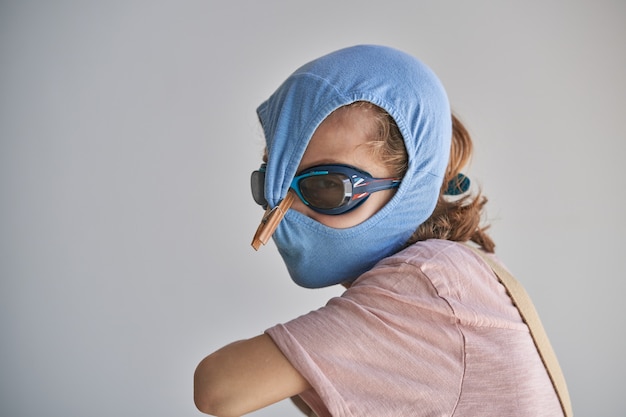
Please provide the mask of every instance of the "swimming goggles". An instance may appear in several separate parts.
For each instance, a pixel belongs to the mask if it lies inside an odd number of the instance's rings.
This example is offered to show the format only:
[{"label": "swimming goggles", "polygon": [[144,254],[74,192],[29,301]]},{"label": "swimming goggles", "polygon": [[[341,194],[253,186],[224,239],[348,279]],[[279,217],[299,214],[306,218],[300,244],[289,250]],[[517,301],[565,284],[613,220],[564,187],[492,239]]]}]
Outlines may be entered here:
[{"label": "swimming goggles", "polygon": [[[384,190],[396,188],[401,184],[401,178],[374,178],[368,173],[352,166],[340,164],[330,164],[311,167],[303,171],[293,179],[290,186],[303,203],[313,210],[322,214],[337,215],[351,211],[366,201],[371,193]],[[253,197],[256,203],[267,209],[267,203],[264,192],[266,164],[262,164],[259,170],[253,172],[251,178],[251,185]]]}]

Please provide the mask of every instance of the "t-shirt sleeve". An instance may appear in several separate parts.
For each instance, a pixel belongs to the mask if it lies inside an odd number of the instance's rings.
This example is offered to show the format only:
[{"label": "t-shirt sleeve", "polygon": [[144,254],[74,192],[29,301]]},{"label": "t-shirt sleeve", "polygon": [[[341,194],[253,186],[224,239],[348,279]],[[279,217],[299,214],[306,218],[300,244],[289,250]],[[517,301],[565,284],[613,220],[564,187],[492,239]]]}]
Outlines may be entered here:
[{"label": "t-shirt sleeve", "polygon": [[[462,383],[464,358],[463,339],[452,310],[445,300],[437,296],[437,292],[428,279],[422,279],[419,269],[409,264],[401,263],[380,266],[364,275],[340,297],[332,298],[326,306],[266,331],[295,368],[308,380],[317,396],[304,397],[319,415],[352,416],[377,415],[450,415],[458,399]],[[318,400],[325,405],[326,411],[318,404],[310,404]]]}]

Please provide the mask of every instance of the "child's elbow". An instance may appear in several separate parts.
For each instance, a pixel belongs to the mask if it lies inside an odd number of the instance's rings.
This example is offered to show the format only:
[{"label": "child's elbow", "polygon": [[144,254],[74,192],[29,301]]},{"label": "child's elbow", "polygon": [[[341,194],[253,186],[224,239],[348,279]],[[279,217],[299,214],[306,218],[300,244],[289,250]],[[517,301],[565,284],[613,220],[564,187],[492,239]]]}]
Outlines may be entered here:
[{"label": "child's elbow", "polygon": [[235,404],[231,400],[232,395],[228,394],[228,390],[220,389],[220,384],[212,373],[209,365],[205,359],[197,366],[194,376],[194,402],[197,409],[202,412],[209,415],[223,417],[238,416],[237,411],[233,409]]},{"label": "child's elbow", "polygon": [[203,413],[211,415],[217,415],[214,410],[212,406],[212,402],[210,398],[205,393],[200,391],[196,388],[194,390],[194,402],[197,409]]},{"label": "child's elbow", "polygon": [[196,382],[194,384],[194,402],[197,409],[203,413],[211,415],[217,415],[217,409],[215,406],[215,401],[211,397],[206,391],[199,388]]},{"label": "child's elbow", "polygon": [[226,417],[231,415],[219,401],[217,401],[205,392],[199,392],[197,389],[194,393],[194,401],[197,408],[201,412],[209,415],[214,416]]}]

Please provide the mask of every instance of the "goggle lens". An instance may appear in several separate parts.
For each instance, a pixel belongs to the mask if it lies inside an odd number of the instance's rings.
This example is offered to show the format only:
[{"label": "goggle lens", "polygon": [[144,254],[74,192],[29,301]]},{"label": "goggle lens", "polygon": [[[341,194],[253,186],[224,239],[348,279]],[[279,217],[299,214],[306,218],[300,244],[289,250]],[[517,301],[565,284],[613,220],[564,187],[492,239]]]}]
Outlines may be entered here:
[{"label": "goggle lens", "polygon": [[333,209],[342,206],[351,197],[352,186],[350,178],[343,174],[337,173],[326,173],[328,174],[315,175],[303,178],[297,182],[297,188],[304,199],[309,206],[320,209]]},{"label": "goggle lens", "polygon": [[265,210],[267,207],[267,202],[264,193],[265,173],[265,169],[266,165],[264,163],[259,170],[252,172],[251,177],[251,189],[253,198],[258,205],[262,206]]}]

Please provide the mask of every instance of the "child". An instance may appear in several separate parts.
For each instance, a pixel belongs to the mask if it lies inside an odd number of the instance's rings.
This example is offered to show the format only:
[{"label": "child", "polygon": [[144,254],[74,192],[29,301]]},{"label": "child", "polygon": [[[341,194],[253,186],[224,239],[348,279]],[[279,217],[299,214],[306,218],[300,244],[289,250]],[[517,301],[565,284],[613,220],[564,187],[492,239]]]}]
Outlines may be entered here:
[{"label": "child", "polygon": [[272,236],[292,279],[299,285],[313,289],[342,283],[348,289],[322,308],[266,330],[262,335],[226,346],[202,360],[195,373],[195,403],[201,411],[219,416],[240,415],[296,395],[298,404],[320,416],[562,416],[560,403],[525,323],[490,267],[463,242],[472,241],[490,254],[495,246],[479,222],[487,199],[469,192],[469,181],[460,171],[471,156],[472,141],[461,123],[451,115],[445,91],[434,74],[415,58],[392,48],[364,45],[343,49],[310,62],[293,73],[257,111],[267,141],[266,163],[252,177],[254,199],[268,209],[252,245],[257,248]]}]

